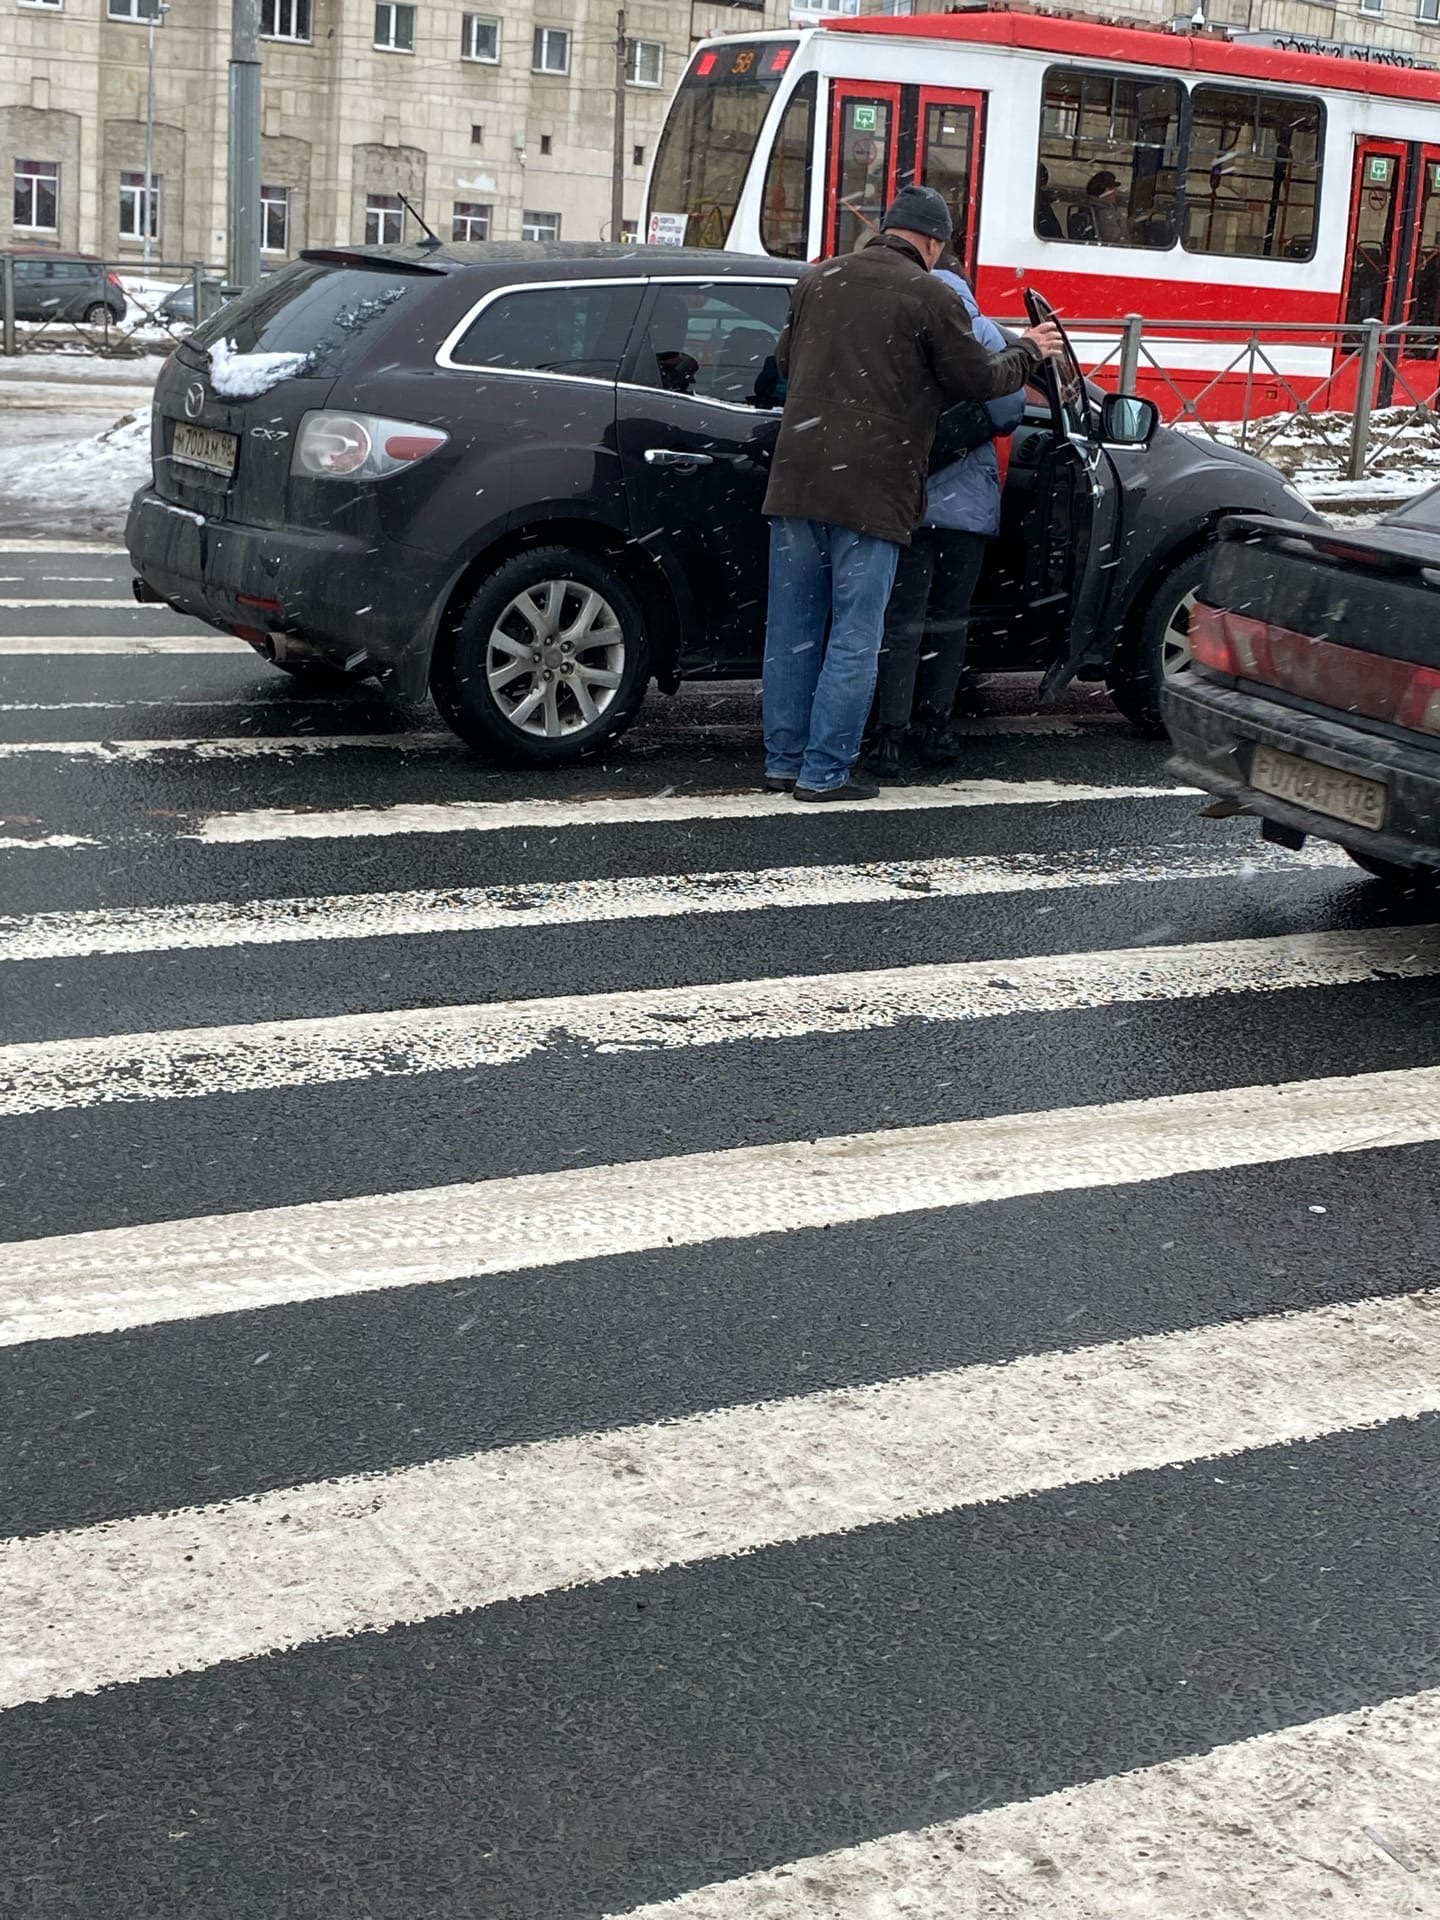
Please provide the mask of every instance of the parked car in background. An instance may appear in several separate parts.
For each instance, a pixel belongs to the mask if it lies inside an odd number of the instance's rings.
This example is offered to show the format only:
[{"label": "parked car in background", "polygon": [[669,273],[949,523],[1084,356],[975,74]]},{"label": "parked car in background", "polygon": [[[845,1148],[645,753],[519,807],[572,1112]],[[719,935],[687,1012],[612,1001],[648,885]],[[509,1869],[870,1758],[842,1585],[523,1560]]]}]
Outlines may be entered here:
[{"label": "parked car in background", "polygon": [[1167,718],[1179,775],[1261,818],[1263,837],[1297,849],[1309,835],[1339,843],[1368,873],[1404,887],[1440,879],[1440,492],[1439,486],[1408,503],[1365,534],[1249,517],[1225,524],[1191,621],[1192,664],[1166,691]]},{"label": "parked car in background", "polygon": [[39,250],[19,251],[13,253],[16,318],[23,321],[57,320],[101,324],[123,321],[128,305],[119,278],[100,261],[87,256]]},{"label": "parked car in background", "polygon": [[[157,310],[158,317],[166,320],[193,324],[195,320],[195,282],[188,278],[177,286],[162,299]],[[201,281],[201,297],[204,311],[207,317],[217,311],[226,302],[221,280],[207,277]]]},{"label": "parked car in background", "polygon": [[[497,243],[314,251],[231,303],[177,346],[155,387],[152,482],[135,495],[126,532],[138,589],[241,637],[292,672],[323,662],[417,699],[429,688],[451,726],[497,758],[559,764],[598,750],[633,719],[652,680],[672,691],[685,676],[755,677],[763,649],[768,539],[761,504],[778,421],[774,352],[799,264],[698,250]],[[1002,527],[977,597],[971,649],[978,668],[1035,668],[1055,687],[1074,674],[1105,680],[1128,715],[1158,727],[1163,676],[1185,657],[1185,624],[1217,522],[1233,511],[1309,513],[1274,470],[1245,455],[1160,428],[1154,405],[1088,389],[1073,360],[1034,391],[1011,453]]]}]

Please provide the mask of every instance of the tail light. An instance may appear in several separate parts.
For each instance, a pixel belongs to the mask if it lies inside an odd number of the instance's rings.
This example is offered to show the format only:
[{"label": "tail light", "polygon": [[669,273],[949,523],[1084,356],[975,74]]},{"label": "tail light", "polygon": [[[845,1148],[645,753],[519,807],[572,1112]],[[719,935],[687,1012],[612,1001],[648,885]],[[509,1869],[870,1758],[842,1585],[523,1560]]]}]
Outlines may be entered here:
[{"label": "tail light", "polygon": [[441,429],[389,418],[356,413],[322,411],[305,414],[296,438],[291,474],[320,478],[377,479],[405,470],[446,444],[449,435]]},{"label": "tail light", "polygon": [[122,283],[116,272],[112,271],[107,271],[106,276],[108,283],[117,289],[123,291]]},{"label": "tail light", "polygon": [[1241,668],[1229,631],[1229,624],[1234,616],[1203,603],[1196,603],[1192,609],[1188,627],[1188,637],[1192,659],[1198,665],[1215,672],[1236,676],[1240,674]]},{"label": "tail light", "polygon": [[1202,669],[1284,690],[1345,713],[1391,723],[1407,729],[1440,736],[1440,669],[1302,634],[1235,612],[1197,604],[1191,614],[1189,637],[1193,662]]}]

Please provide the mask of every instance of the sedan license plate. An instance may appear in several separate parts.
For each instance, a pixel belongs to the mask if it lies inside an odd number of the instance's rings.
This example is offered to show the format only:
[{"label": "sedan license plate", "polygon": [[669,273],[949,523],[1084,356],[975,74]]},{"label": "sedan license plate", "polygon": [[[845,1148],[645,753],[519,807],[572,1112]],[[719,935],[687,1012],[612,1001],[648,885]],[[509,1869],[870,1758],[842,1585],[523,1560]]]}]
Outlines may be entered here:
[{"label": "sedan license plate", "polygon": [[1249,781],[1254,790],[1321,814],[1367,828],[1378,829],[1383,825],[1386,808],[1386,789],[1383,784],[1262,745],[1255,746]]},{"label": "sedan license plate", "polygon": [[234,472],[238,437],[230,433],[181,423],[176,425],[172,446],[172,458],[178,463],[198,467],[230,477]]}]

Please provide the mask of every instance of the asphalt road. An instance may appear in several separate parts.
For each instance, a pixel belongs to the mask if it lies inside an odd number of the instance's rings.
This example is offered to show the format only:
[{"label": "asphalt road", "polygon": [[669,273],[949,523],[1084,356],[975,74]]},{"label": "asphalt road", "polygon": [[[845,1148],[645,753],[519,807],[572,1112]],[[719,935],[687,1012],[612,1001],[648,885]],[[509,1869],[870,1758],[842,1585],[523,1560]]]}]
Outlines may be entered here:
[{"label": "asphalt road", "polygon": [[1174,788],[1163,755],[1084,689],[1043,717],[1007,682],[955,775],[869,806],[813,812],[760,795],[756,690],[699,688],[654,706],[604,763],[550,777],[496,771],[364,690],[310,692],[169,612],[131,607],[122,555],[25,546],[0,552],[0,1914],[312,1920],[742,1920],[1440,1914],[1440,1292],[1440,935],[1424,902],[1393,903],[1330,848],[1286,856]]}]

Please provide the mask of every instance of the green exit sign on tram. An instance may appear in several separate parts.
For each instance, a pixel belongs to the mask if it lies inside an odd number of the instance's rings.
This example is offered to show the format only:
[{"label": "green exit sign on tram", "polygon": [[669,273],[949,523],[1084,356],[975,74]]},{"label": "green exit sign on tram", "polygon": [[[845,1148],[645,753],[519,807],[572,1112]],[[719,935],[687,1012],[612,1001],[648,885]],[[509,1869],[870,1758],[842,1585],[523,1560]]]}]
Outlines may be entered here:
[{"label": "green exit sign on tram", "polygon": [[1388,185],[1392,179],[1393,156],[1370,156],[1368,163],[1368,179],[1371,184]]},{"label": "green exit sign on tram", "polygon": [[877,130],[877,108],[873,105],[857,105],[852,109],[852,126],[855,131],[873,132]]}]

